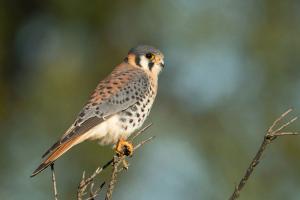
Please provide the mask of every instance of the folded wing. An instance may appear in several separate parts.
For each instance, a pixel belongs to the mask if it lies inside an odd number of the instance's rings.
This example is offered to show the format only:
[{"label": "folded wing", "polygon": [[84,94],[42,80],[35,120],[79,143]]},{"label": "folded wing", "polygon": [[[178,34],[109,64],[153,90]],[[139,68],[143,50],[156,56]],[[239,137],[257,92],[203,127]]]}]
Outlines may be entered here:
[{"label": "folded wing", "polygon": [[42,157],[47,157],[32,174],[31,177],[35,176],[54,162],[58,158],[71,148],[86,139],[85,134],[89,130],[101,123],[113,115],[124,110],[133,105],[149,91],[149,80],[147,75],[143,71],[124,63],[122,63],[105,79],[99,83],[88,102],[84,107],[73,124],[60,139],[49,148]]}]

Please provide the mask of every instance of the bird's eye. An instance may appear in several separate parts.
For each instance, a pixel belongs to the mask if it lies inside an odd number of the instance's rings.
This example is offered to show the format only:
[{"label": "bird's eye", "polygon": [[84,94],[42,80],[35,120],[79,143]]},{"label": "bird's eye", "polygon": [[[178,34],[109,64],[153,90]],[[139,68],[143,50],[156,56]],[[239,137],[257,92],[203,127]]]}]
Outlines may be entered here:
[{"label": "bird's eye", "polygon": [[144,56],[146,56],[146,58],[151,60],[154,59],[154,55],[152,53],[148,53]]}]

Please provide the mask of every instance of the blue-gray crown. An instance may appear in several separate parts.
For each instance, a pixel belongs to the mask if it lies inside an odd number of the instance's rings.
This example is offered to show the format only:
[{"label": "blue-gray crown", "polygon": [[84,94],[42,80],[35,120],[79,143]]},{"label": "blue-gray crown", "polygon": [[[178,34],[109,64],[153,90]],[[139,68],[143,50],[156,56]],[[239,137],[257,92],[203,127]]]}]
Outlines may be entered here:
[{"label": "blue-gray crown", "polygon": [[132,53],[136,55],[143,55],[148,53],[152,53],[158,55],[163,55],[161,51],[156,48],[152,46],[146,45],[140,45],[136,47],[129,50],[128,54],[129,52],[129,54]]}]

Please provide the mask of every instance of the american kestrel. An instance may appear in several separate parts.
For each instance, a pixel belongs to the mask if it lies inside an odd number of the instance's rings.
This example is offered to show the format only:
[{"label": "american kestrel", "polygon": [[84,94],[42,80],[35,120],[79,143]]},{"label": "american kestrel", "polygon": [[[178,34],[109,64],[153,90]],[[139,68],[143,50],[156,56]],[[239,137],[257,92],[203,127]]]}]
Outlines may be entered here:
[{"label": "american kestrel", "polygon": [[[122,63],[117,66],[107,77],[98,84],[87,103],[83,108],[70,128],[65,132],[61,138],[48,149],[42,157],[45,159],[32,174],[31,177],[35,176],[50,165],[66,152],[74,146],[86,140],[98,140],[100,145],[109,145],[119,143],[124,141],[135,131],[140,128],[148,116],[157,93],[158,81],[158,76],[164,65],[164,56],[161,51],[151,46],[141,45],[130,50]],[[116,151],[120,151],[117,144]]]}]

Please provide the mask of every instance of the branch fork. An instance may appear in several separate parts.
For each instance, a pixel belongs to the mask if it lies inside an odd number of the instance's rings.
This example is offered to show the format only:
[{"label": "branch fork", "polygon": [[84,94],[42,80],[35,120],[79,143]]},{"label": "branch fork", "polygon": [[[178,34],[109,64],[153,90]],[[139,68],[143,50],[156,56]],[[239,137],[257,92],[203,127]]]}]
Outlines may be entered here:
[{"label": "branch fork", "polygon": [[285,128],[294,122],[298,119],[297,117],[293,117],[292,119],[280,126],[279,125],[290,112],[292,112],[292,109],[289,109],[276,119],[271,126],[270,126],[265,135],[261,145],[255,156],[250,164],[247,169],[244,175],[237,186],[235,187],[234,191],[229,199],[230,200],[234,200],[238,198],[240,194],[241,191],[244,187],[251,175],[254,170],[254,168],[258,165],[261,160],[263,153],[268,145],[272,143],[275,139],[282,136],[293,135],[299,135],[299,133],[297,132],[287,132],[283,131]]}]

